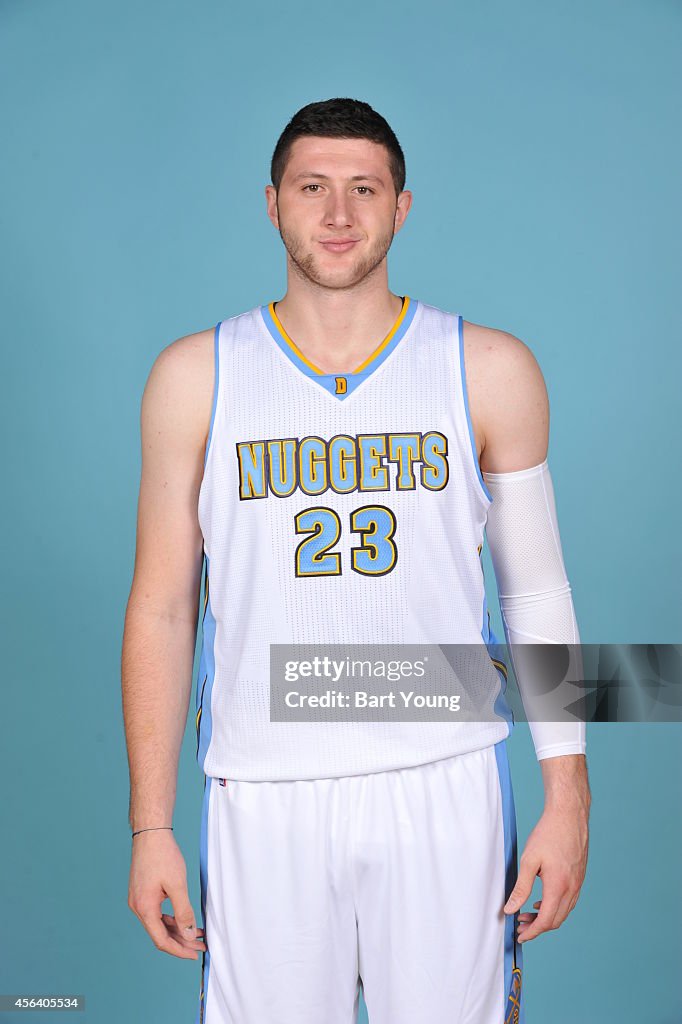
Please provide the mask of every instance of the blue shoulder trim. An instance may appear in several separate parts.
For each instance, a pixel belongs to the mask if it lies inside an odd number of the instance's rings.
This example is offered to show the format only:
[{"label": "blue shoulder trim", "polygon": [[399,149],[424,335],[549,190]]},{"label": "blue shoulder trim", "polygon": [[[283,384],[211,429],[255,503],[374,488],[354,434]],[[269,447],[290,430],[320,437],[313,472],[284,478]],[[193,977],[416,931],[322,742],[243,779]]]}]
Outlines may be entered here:
[{"label": "blue shoulder trim", "polygon": [[208,435],[205,452],[204,463],[205,468],[211,443],[217,403],[219,380],[219,334],[222,321],[216,325],[214,332],[214,390],[211,417]]},{"label": "blue shoulder trim", "polygon": [[474,433],[470,413],[466,380],[464,354],[463,323],[462,315],[458,315],[459,354],[460,356],[461,378],[465,410],[474,464],[481,487],[488,500],[492,502],[493,498],[488,489],[483,478],[477,454]]}]

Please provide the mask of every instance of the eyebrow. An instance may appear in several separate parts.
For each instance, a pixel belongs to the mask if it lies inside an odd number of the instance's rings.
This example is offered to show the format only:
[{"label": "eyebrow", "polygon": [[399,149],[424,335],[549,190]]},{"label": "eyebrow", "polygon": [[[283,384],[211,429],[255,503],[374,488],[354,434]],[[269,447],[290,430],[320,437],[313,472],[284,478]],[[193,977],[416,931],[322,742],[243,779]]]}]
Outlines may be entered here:
[{"label": "eyebrow", "polygon": [[[324,180],[331,180],[329,176],[312,171],[303,171],[294,176],[293,181],[297,181],[304,178],[316,178]],[[378,176],[369,174],[353,175],[348,180],[352,181],[369,180],[384,184],[383,180]]]}]

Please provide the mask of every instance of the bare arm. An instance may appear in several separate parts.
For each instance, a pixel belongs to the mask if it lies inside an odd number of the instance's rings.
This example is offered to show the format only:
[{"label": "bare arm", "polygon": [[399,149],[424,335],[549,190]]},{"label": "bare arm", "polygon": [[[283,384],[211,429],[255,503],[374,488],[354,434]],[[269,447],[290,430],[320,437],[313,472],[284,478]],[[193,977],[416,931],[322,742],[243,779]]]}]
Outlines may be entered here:
[{"label": "bare arm", "polygon": [[[171,896],[176,914],[194,918],[186,893],[184,863],[170,831],[160,830],[171,825],[176,792],[179,753],[187,721],[200,594],[203,543],[197,517],[198,494],[203,470],[203,455],[210,420],[213,368],[212,331],[181,338],[162,351],[154,363],[144,390],[141,413],[142,468],[137,519],[137,540],[133,581],[126,611],[122,655],[122,699],[130,778],[130,829],[147,830],[134,838],[129,902],[159,947],[180,956],[182,948],[163,928],[159,908],[164,896]],[[168,884],[154,875],[150,860],[171,879]]]},{"label": "bare arm", "polygon": [[[466,325],[464,336],[471,413],[482,472],[504,474],[537,466],[547,458],[549,433],[549,403],[543,375],[530,349],[514,336],[476,325]],[[545,805],[543,815],[528,840],[521,859],[518,881],[505,907],[507,913],[517,912],[529,895],[536,875],[541,874],[543,885],[543,899],[534,905],[541,908],[540,914],[524,914],[519,917],[519,934],[522,941],[559,926],[574,907],[585,875],[588,845],[588,820],[591,801],[585,755],[578,752],[545,757],[540,761],[545,793]],[[500,549],[497,558],[506,561],[510,553]]]}]

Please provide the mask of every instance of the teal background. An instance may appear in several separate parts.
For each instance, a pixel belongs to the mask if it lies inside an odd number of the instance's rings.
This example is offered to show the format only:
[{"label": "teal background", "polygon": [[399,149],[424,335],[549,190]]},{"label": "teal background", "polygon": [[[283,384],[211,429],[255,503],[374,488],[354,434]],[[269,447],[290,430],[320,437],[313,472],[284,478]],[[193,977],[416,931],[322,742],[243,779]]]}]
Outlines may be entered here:
[{"label": "teal background", "polygon": [[[391,288],[520,336],[536,354],[547,381],[552,411],[550,454],[564,550],[583,642],[680,643],[680,130],[680,4],[658,0],[598,0],[407,4],[401,0],[346,6],[226,2],[5,0],[0,5],[0,78],[3,373],[1,378],[6,491],[3,504],[3,692],[0,992],[78,992],[88,999],[83,1021],[194,1023],[201,963],[160,955],[127,906],[129,852],[127,765],[122,727],[119,668],[123,618],[132,574],[139,467],[139,408],[146,377],[158,352],[174,339],[284,294],[285,264],[281,240],[265,216],[264,188],[277,135],[300,105],[337,95],[365,99],[389,119],[405,150],[413,208],[389,255]],[[679,1023],[681,726],[601,725],[587,728],[593,806],[589,872],[579,903],[563,927],[524,946],[527,1024]],[[193,696],[182,760],[174,824],[187,861],[193,906],[200,913],[198,851],[203,777],[194,759]],[[541,779],[526,725],[518,725],[510,750],[521,843],[542,811]],[[488,550],[484,562],[496,633],[502,635]]]}]

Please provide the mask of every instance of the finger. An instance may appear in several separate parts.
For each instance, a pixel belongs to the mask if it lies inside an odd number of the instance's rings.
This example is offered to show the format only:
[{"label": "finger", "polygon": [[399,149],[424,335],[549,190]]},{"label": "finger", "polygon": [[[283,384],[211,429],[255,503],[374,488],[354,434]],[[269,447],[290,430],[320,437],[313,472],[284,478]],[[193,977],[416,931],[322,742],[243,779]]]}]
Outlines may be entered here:
[{"label": "finger", "polygon": [[[537,912],[526,912],[518,915],[519,924],[520,923],[526,924],[530,923],[536,919],[538,915]],[[533,908],[540,908],[543,901],[539,900],[533,903]]]},{"label": "finger", "polygon": [[186,880],[175,882],[169,887],[168,895],[173,907],[175,922],[183,938],[192,941],[196,938],[196,924],[194,912],[189,899]]},{"label": "finger", "polygon": [[136,912],[142,923],[157,949],[178,957],[197,959],[198,955],[191,950],[187,949],[170,934],[159,912],[159,906],[143,907]]},{"label": "finger", "polygon": [[164,921],[171,937],[187,949],[195,950],[199,953],[208,949],[204,937],[198,936],[193,939],[188,938],[187,935],[183,935],[177,925],[174,918],[168,915],[164,915]]},{"label": "finger", "polygon": [[162,914],[162,919],[173,936],[180,941],[187,943],[204,940],[205,936],[204,930],[198,927],[195,930],[196,939],[189,939],[187,930],[183,935],[174,916],[167,914]]},{"label": "finger", "polygon": [[[178,929],[178,926],[175,917],[169,914],[162,914],[162,918],[166,921],[168,925]],[[197,926],[195,930],[197,935],[198,936],[202,936],[205,934],[205,930]]]},{"label": "finger", "polygon": [[521,857],[519,873],[514,887],[504,907],[504,912],[508,914],[516,912],[530,895],[536,877],[538,873],[539,863],[535,861]]},{"label": "finger", "polygon": [[205,942],[203,929],[196,929],[197,939],[190,939],[185,936],[183,936],[173,916],[163,913],[162,918],[172,936],[188,948],[199,950],[207,950]]},{"label": "finger", "polygon": [[551,876],[543,879],[543,890],[542,905],[535,921],[524,930],[523,941],[527,941],[544,932],[552,929],[555,916],[560,905],[567,892],[567,888],[564,883],[553,880]]},{"label": "finger", "polygon": [[554,903],[550,904],[546,904],[546,909],[539,912],[536,918],[533,922],[523,929],[523,941],[527,941],[536,937],[545,932],[553,929],[553,922],[558,904]]}]

